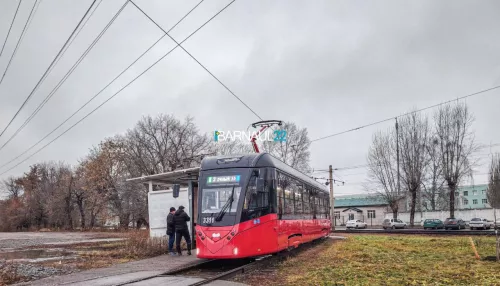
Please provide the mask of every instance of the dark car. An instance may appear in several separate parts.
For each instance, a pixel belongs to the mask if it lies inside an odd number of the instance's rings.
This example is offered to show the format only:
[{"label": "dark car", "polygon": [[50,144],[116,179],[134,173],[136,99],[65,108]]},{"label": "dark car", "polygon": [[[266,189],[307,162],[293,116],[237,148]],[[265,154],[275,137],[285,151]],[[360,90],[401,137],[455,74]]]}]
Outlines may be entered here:
[{"label": "dark car", "polygon": [[440,229],[444,228],[444,225],[442,221],[438,219],[426,219],[424,222],[424,229]]},{"label": "dark car", "polygon": [[451,229],[458,229],[456,230],[465,229],[466,227],[466,222],[461,219],[451,218],[447,218],[444,223],[444,226],[446,230]]}]

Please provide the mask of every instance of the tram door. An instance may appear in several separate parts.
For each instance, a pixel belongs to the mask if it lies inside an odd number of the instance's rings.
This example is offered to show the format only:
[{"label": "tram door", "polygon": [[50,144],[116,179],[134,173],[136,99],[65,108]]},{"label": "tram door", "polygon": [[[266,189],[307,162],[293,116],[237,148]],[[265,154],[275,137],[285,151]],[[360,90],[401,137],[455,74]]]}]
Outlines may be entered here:
[{"label": "tram door", "polygon": [[191,199],[191,205],[192,215],[191,219],[192,225],[192,231],[191,233],[193,246],[196,247],[196,233],[195,229],[198,219],[197,221],[198,215],[198,183],[196,182],[192,182],[191,189],[192,194]]}]

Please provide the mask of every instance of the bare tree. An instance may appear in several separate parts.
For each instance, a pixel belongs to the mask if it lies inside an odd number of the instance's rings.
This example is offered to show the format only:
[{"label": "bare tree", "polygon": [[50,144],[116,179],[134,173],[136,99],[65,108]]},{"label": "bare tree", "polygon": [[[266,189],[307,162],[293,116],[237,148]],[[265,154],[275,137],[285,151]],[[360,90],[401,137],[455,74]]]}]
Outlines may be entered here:
[{"label": "bare tree", "polygon": [[[284,141],[277,140],[275,141],[269,141],[265,140],[257,142],[262,152],[267,152],[291,166],[305,173],[309,173],[310,169],[309,163],[310,161],[310,153],[309,149],[311,140],[309,138],[307,128],[300,128],[295,124],[291,122],[285,122],[281,128],[282,131],[286,131],[286,137]],[[248,141],[229,140],[225,141],[213,142],[211,149],[214,154],[221,155],[230,155],[254,153],[250,140],[248,137]],[[269,129],[267,136],[260,136],[263,138],[275,138],[277,130]]]},{"label": "bare tree", "polygon": [[18,199],[22,192],[22,187],[17,182],[18,179],[13,177],[9,177],[3,181],[3,188],[5,193],[7,193],[9,199]]},{"label": "bare tree", "polygon": [[235,155],[252,153],[254,152],[250,142],[242,141],[244,142],[238,141],[225,141],[221,142],[215,142],[212,144],[212,148],[213,152],[214,153],[218,155]]},{"label": "bare tree", "polygon": [[396,137],[393,132],[378,132],[373,135],[372,143],[370,147],[367,160],[368,162],[368,184],[364,187],[369,190],[373,190],[380,194],[388,204],[393,213],[393,217],[397,218],[400,201],[405,197],[398,191],[397,180],[396,157]]},{"label": "bare tree", "polygon": [[471,156],[477,149],[473,134],[470,129],[474,119],[472,115],[465,104],[458,103],[446,105],[438,109],[434,115],[435,127],[435,131],[440,149],[442,174],[448,188],[449,196],[450,217],[454,219],[455,205],[455,194],[458,187],[467,176],[472,176],[473,167],[475,162],[473,162]]},{"label": "bare tree", "polygon": [[430,207],[426,202],[424,206],[427,210],[434,210],[442,209],[441,202],[443,191],[443,186],[445,182],[442,175],[441,157],[440,153],[439,140],[435,138],[431,137],[428,141],[426,145],[426,150],[428,158],[427,164],[425,172],[425,177],[422,183],[423,192],[423,196],[426,201],[430,203]]},{"label": "bare tree", "polygon": [[424,179],[425,169],[428,159],[425,148],[428,140],[429,127],[428,120],[419,113],[413,113],[401,118],[400,123],[400,130],[398,134],[400,145],[400,152],[402,175],[401,177],[402,181],[406,186],[410,196],[410,225],[414,227],[414,220],[417,198],[417,193],[419,192]]},{"label": "bare tree", "polygon": [[[496,213],[496,209],[500,209],[500,154],[493,155],[492,161],[490,167],[490,172],[489,183],[487,192],[487,196],[489,203],[493,209],[495,222],[496,227],[497,220]],[[500,241],[497,233],[496,253],[497,259],[500,263]]]},{"label": "bare tree", "polygon": [[201,134],[196,126],[192,117],[187,117],[183,122],[170,115],[160,115],[155,118],[148,116],[141,119],[134,128],[129,130],[125,136],[118,136],[114,138],[114,142],[122,144],[125,158],[128,167],[128,171],[135,176],[148,175],[171,171],[194,164],[199,163],[201,159],[199,155],[206,153],[210,146],[210,141],[209,137]]},{"label": "bare tree", "polygon": [[264,141],[262,145],[262,149],[276,157],[292,167],[297,169],[305,173],[309,173],[311,169],[309,165],[310,161],[310,150],[309,150],[311,142],[308,133],[307,128],[300,128],[294,123],[286,121],[280,129],[286,131],[286,140],[282,141]]},{"label": "bare tree", "polygon": [[500,209],[500,154],[495,154],[492,159],[490,167],[490,173],[488,189],[487,194],[489,204],[495,209]]}]

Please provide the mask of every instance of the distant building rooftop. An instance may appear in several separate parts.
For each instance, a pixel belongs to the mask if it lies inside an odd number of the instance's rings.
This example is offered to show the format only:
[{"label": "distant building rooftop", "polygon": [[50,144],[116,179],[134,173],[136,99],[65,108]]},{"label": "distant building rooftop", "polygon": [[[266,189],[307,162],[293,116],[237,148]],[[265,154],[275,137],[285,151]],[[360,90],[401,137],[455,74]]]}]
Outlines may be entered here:
[{"label": "distant building rooftop", "polygon": [[378,194],[359,194],[355,195],[335,196],[334,207],[355,207],[372,206],[376,206],[387,205],[387,204],[383,197]]}]

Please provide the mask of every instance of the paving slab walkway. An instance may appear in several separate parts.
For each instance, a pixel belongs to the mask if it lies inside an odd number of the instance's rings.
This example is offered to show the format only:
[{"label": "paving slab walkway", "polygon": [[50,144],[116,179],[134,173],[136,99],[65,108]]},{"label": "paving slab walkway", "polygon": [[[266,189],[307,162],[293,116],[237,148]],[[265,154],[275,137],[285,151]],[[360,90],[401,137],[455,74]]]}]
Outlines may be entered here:
[{"label": "paving slab walkway", "polygon": [[[17,284],[15,285],[32,285],[37,286],[60,285],[89,286],[89,285],[108,286],[126,283],[132,283],[126,285],[189,285],[203,280],[192,277],[160,277],[152,279],[135,282],[134,281],[161,274],[171,270],[185,266],[204,262],[205,260],[196,258],[196,256],[180,256],[180,257],[165,255],[156,257],[132,262],[118,264],[104,268],[93,269],[66,275],[49,277],[34,281]],[[215,281],[206,285],[219,286],[245,285],[246,284],[223,281]]]}]

